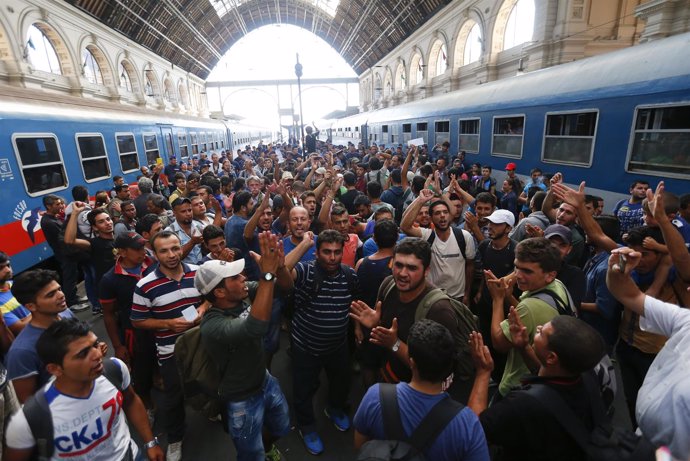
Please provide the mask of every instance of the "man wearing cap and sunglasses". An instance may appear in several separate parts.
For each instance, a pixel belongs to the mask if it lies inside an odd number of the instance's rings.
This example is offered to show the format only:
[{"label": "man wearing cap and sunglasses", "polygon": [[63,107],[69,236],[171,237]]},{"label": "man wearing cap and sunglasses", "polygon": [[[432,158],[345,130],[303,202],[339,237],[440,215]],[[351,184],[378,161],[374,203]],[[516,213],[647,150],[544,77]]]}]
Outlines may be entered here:
[{"label": "man wearing cap and sunglasses", "polygon": [[228,428],[237,452],[238,461],[263,459],[280,460],[280,454],[273,442],[290,431],[288,404],[277,380],[267,371],[263,340],[269,325],[276,281],[281,289],[291,290],[293,284],[292,277],[285,267],[284,254],[281,240],[269,232],[262,232],[258,237],[261,255],[250,253],[262,272],[258,282],[246,282],[246,277],[242,273],[245,262],[243,258],[232,262],[210,260],[198,268],[194,280],[195,287],[211,305],[202,319],[201,328],[201,338],[204,346],[222,374],[218,391],[227,408]]}]

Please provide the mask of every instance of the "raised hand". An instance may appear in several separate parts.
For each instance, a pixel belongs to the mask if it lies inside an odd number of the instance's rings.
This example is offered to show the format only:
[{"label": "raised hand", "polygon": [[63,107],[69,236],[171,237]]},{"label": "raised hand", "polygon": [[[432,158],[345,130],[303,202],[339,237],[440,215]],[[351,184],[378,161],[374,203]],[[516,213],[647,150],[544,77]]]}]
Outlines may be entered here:
[{"label": "raised hand", "polygon": [[494,362],[492,357],[488,348],[484,343],[481,333],[474,331],[470,333],[469,345],[472,357],[477,373],[491,373],[494,368]]},{"label": "raised hand", "polygon": [[387,328],[378,326],[372,329],[370,336],[370,342],[377,345],[384,347],[388,349],[392,348],[398,340],[398,325],[397,318],[394,318],[392,322],[391,328]]},{"label": "raised hand", "polygon": [[583,180],[579,186],[577,191],[561,183],[557,183],[552,186],[551,191],[558,199],[575,207],[578,207],[585,203],[585,183]]},{"label": "raised hand", "polygon": [[508,285],[507,281],[503,278],[500,279],[495,276],[492,271],[488,270],[484,270],[485,282],[492,299],[505,299]]},{"label": "raised hand", "polygon": [[284,263],[283,242],[275,235],[268,231],[259,233],[258,239],[261,255],[251,251],[250,254],[259,267],[262,273],[270,272],[271,273],[276,273],[279,266]]},{"label": "raised hand", "polygon": [[375,309],[371,309],[367,304],[359,300],[351,302],[350,312],[349,316],[368,329],[372,329],[379,325],[381,314],[381,300],[376,303]]},{"label": "raised hand", "polygon": [[511,306],[508,317],[509,327],[511,335],[511,342],[515,348],[522,349],[529,345],[529,336],[526,328],[522,322],[514,306]]},{"label": "raised hand", "polygon": [[429,189],[422,189],[420,192],[418,197],[424,202],[426,202],[432,200],[434,196],[434,192]]}]

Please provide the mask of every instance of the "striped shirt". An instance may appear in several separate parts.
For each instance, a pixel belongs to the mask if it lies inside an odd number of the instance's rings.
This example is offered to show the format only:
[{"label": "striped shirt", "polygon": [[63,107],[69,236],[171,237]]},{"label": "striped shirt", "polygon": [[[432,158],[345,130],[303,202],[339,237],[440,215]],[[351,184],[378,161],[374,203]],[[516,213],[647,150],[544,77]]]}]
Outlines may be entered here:
[{"label": "striped shirt", "polygon": [[[152,319],[163,320],[180,318],[184,309],[191,305],[198,306],[204,300],[194,286],[194,282],[197,266],[183,263],[184,274],[180,282],[169,278],[161,272],[159,267],[139,281],[136,286],[133,297],[131,313],[131,319],[135,327],[137,321]],[[175,340],[184,333],[176,333],[166,329],[155,331],[155,338],[159,363],[173,356]]]},{"label": "striped shirt", "polygon": [[[292,338],[295,344],[303,350],[316,355],[321,355],[333,352],[343,345],[347,341],[348,316],[351,300],[356,299],[355,294],[359,291],[357,277],[353,269],[349,267],[341,268],[336,276],[330,277],[324,274],[318,293],[313,292],[314,288],[315,260],[308,263],[300,262],[295,267],[297,274],[295,282],[295,312],[293,320]],[[348,279],[342,270],[350,271],[353,285],[352,290],[348,284]]]}]

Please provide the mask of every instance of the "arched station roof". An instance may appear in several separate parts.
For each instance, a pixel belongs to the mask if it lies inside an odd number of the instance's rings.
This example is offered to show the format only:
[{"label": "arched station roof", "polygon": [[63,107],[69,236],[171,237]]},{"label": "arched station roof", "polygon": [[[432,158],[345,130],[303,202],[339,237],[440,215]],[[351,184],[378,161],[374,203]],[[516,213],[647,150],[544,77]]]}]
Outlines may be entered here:
[{"label": "arched station roof", "polygon": [[[205,79],[220,59],[236,41],[257,28],[273,24],[291,24],[309,30],[332,46],[352,67],[359,74],[380,60],[452,0],[230,0],[64,0],[186,71]],[[306,53],[310,50],[297,50]]]}]

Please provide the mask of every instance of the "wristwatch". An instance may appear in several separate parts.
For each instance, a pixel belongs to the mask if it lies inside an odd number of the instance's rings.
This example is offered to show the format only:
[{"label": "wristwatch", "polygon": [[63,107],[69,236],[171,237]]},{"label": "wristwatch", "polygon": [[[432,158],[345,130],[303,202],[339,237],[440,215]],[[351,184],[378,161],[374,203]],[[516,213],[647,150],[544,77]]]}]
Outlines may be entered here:
[{"label": "wristwatch", "polygon": [[146,449],[150,449],[156,446],[159,446],[159,442],[156,436],[152,440],[144,444],[144,448]]},{"label": "wristwatch", "polygon": [[395,343],[392,347],[392,351],[395,352],[397,352],[399,349],[401,342],[402,341],[398,338]]},{"label": "wristwatch", "polygon": [[277,276],[273,273],[267,272],[260,275],[262,280],[270,282],[275,281],[276,277]]}]

